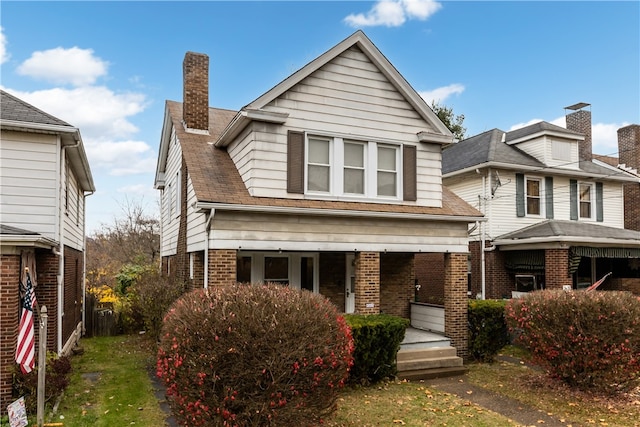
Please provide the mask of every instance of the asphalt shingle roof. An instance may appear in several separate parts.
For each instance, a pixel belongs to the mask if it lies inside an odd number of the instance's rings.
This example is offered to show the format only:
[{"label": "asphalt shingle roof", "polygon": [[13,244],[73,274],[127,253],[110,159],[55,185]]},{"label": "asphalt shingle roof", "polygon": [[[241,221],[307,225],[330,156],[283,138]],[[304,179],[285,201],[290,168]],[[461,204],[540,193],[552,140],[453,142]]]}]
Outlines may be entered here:
[{"label": "asphalt shingle roof", "polygon": [[307,208],[413,214],[457,216],[473,216],[482,217],[481,213],[443,186],[442,191],[442,207],[427,207],[412,205],[336,201],[258,197],[254,197],[250,195],[232,159],[224,148],[216,148],[213,144],[236,114],[235,111],[213,108],[209,108],[209,135],[186,132],[182,122],[182,102],[167,101],[167,107],[177,136],[180,142],[189,175],[198,201],[203,202],[260,206],[270,206],[290,208]]},{"label": "asphalt shingle roof", "polygon": [[0,118],[3,120],[9,120],[28,123],[45,124],[50,125],[67,126],[71,127],[71,125],[66,122],[55,117],[23,101],[4,91],[0,90]]},{"label": "asphalt shingle roof", "polygon": [[640,231],[631,230],[611,227],[590,223],[577,221],[555,220],[548,220],[498,237],[494,240],[520,240],[533,238],[556,237],[571,237],[591,239],[596,238],[604,238],[624,240],[629,240],[637,244],[640,240]]}]

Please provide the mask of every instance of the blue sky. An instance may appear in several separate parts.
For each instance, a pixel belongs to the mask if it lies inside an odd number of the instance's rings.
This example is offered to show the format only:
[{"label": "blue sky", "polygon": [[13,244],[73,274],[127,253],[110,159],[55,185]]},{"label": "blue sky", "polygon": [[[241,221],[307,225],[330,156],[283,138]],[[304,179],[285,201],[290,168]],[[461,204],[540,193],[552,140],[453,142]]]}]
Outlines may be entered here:
[{"label": "blue sky", "polygon": [[87,200],[87,229],[89,233],[121,216],[127,200],[142,204],[152,216],[157,212],[157,192],[152,189],[165,100],[182,101],[182,61],[186,51],[205,53],[210,56],[210,105],[237,110],[360,28],[429,104],[433,98],[464,116],[468,137],[493,128],[508,130],[540,119],[564,126],[564,107],[579,102],[592,103],[593,145],[596,154],[617,155],[616,129],[640,121],[640,1],[613,2],[577,1],[562,2],[390,0],[382,2],[356,1],[311,1],[81,2],[3,1],[0,7],[0,38],[1,88],[80,129],[98,191]]}]

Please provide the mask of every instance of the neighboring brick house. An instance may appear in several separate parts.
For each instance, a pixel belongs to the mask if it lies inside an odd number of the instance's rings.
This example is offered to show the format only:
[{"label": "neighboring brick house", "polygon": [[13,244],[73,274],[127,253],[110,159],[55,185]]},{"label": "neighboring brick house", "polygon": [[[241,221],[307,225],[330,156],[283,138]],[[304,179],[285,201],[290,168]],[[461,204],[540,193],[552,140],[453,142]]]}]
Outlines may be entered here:
[{"label": "neighboring brick house", "polygon": [[[470,233],[470,294],[494,298],[511,297],[516,292],[542,288],[577,289],[585,287],[612,271],[602,288],[632,288],[640,281],[640,232],[637,227],[638,214],[631,213],[634,205],[637,212],[640,177],[628,168],[613,166],[614,160],[592,156],[591,114],[586,103],[567,107],[571,111],[566,117],[567,129],[544,122],[507,132],[495,129],[474,136],[443,150],[443,184],[486,215],[487,223],[479,223]],[[638,127],[634,125],[620,130],[620,154],[628,165],[638,164]],[[418,281],[429,280],[418,275]]]},{"label": "neighboring brick house", "polygon": [[421,252],[442,254],[446,272],[446,334],[461,355],[466,355],[466,303],[466,268],[468,245],[467,226],[483,218],[479,212],[441,185],[441,146],[453,142],[453,136],[423,100],[361,31],[356,32],[238,111],[209,108],[208,55],[187,52],[184,61],[184,103],[167,101],[154,186],[161,191],[161,250],[163,271],[185,279],[194,287],[224,286],[237,282],[274,282],[323,294],[345,312],[393,314],[408,317],[415,290],[414,254]]},{"label": "neighboring brick house", "polygon": [[[20,311],[20,295],[19,284],[25,267],[29,266],[39,308],[46,304],[48,315],[47,350],[64,355],[77,343],[82,333],[83,317],[85,234],[85,196],[96,190],[78,129],[1,90],[0,92],[0,249],[0,408],[4,409],[11,400],[12,384]],[[38,317],[36,313],[36,345],[38,341]]]}]

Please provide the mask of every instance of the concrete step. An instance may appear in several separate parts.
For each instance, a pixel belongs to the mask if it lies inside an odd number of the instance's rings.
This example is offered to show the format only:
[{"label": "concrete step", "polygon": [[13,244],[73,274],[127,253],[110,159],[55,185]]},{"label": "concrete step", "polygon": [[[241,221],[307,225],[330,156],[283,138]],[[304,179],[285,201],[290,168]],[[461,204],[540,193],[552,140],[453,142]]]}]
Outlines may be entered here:
[{"label": "concrete step", "polygon": [[444,339],[440,341],[411,342],[407,343],[401,343],[400,350],[404,350],[423,349],[445,347],[450,346],[450,339]]},{"label": "concrete step", "polygon": [[442,347],[437,347],[421,349],[400,349],[397,354],[397,362],[406,361],[425,359],[433,358],[450,357],[454,357],[458,354],[455,348],[451,346],[444,346]]},{"label": "concrete step", "polygon": [[398,372],[404,372],[422,370],[444,368],[463,367],[463,359],[456,356],[452,357],[445,357],[426,359],[422,359],[407,361],[397,362],[397,368]]},{"label": "concrete step", "polygon": [[398,371],[397,377],[400,379],[413,380],[413,381],[447,377],[453,376],[464,375],[467,369],[463,366],[459,366],[457,367],[452,367],[428,369],[399,372]]}]

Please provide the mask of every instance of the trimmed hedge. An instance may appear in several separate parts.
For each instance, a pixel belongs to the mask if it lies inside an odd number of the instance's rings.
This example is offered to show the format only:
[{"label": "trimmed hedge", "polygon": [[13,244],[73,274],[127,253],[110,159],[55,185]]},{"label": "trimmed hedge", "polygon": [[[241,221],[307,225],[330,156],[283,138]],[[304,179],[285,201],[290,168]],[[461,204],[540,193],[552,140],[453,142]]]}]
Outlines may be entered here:
[{"label": "trimmed hedge", "polygon": [[397,372],[396,357],[410,320],[394,316],[382,314],[376,315],[363,315],[349,314],[344,316],[351,329],[355,347],[353,355],[354,363],[350,372],[349,381],[355,383],[374,383],[388,377],[394,376]]},{"label": "trimmed hedge", "polygon": [[495,356],[503,347],[509,343],[509,337],[508,330],[505,318],[505,300],[470,300],[468,307],[469,339],[469,353],[472,358],[484,362],[492,362]]},{"label": "trimmed hedge", "polygon": [[583,291],[571,292],[546,290],[531,293],[521,298],[509,301],[506,307],[506,316],[509,327],[518,335],[517,340],[531,352],[533,360],[545,368],[549,374],[576,388],[592,390],[607,394],[613,394],[630,390],[640,385],[640,298],[627,292],[602,291],[590,292]]},{"label": "trimmed hedge", "polygon": [[157,373],[167,387],[168,399],[180,426],[294,426],[316,425],[335,410],[338,392],[347,379],[352,360],[353,343],[348,326],[333,304],[320,295],[276,285],[234,285],[221,288],[199,289],[183,295],[171,306],[164,320],[158,354]]}]

